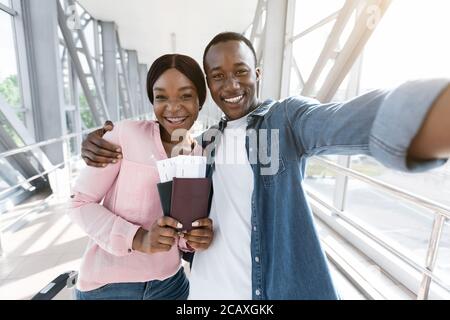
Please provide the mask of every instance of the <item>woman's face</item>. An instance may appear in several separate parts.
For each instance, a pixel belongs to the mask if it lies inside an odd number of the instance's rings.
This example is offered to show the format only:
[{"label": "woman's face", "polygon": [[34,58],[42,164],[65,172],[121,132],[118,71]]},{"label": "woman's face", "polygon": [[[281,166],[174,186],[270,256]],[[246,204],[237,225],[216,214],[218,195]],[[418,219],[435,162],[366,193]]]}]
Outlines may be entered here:
[{"label": "woman's face", "polygon": [[196,87],[187,77],[176,69],[172,68],[164,72],[155,83],[153,88],[154,100],[153,106],[156,117],[161,126],[171,135],[175,130],[180,129],[189,130],[197,119],[199,111],[199,100]]}]

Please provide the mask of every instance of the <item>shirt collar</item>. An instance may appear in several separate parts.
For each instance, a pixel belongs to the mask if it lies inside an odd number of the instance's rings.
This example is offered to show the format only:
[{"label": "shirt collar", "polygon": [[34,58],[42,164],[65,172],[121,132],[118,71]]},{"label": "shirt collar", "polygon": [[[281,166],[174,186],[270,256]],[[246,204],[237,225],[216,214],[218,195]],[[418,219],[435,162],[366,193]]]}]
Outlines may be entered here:
[{"label": "shirt collar", "polygon": [[[251,118],[255,116],[262,117],[264,117],[270,109],[272,105],[273,100],[269,99],[262,103],[254,110],[248,114],[248,117]],[[222,131],[226,128],[227,123],[229,120],[225,117],[227,116],[223,116],[220,121],[219,124],[219,130]]]}]

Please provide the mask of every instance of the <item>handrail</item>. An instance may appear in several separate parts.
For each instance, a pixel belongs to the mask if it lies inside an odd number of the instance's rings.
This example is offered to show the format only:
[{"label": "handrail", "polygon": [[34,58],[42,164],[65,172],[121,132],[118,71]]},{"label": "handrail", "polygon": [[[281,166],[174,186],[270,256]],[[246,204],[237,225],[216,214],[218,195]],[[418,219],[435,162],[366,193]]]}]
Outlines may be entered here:
[{"label": "handrail", "polygon": [[[0,159],[1,159],[21,153],[27,152],[41,147],[53,144],[60,142],[64,142],[71,139],[75,137],[81,136],[84,134],[88,133],[103,127],[98,127],[85,130],[75,133],[65,135],[58,138],[55,138],[44,141],[30,145],[10,150],[0,154]],[[8,188],[0,192],[0,197],[17,188],[21,186],[25,183],[30,182],[46,175],[55,171],[66,164],[70,165],[73,157],[71,155],[70,159],[58,164],[53,166],[45,171],[31,177],[27,179],[23,180]],[[131,119],[135,119],[148,115],[149,114],[142,114]],[[81,156],[76,154],[75,158],[79,158]]]},{"label": "handrail", "polygon": [[343,212],[321,200],[316,196],[310,193],[308,194],[317,201],[332,211],[338,216],[384,248],[409,265],[418,271],[422,273],[422,281],[417,295],[417,299],[427,299],[430,291],[430,285],[432,280],[440,286],[450,292],[450,287],[434,275],[433,271],[439,247],[439,241],[442,234],[444,224],[446,219],[450,218],[450,208],[444,205],[394,186],[390,184],[378,180],[320,157],[314,158],[325,167],[343,175],[354,178],[377,188],[389,195],[395,197],[411,202],[415,204],[432,210],[435,216],[435,220],[432,229],[427,252],[427,265],[423,267],[414,262],[414,261],[391,246],[380,238],[364,228],[347,216]]},{"label": "handrail", "polygon": [[[49,139],[41,142],[10,150],[6,151],[7,152],[0,153],[0,159],[1,159],[21,153],[27,152],[38,148],[67,140],[81,135],[86,134],[99,129],[103,127],[101,126],[97,127],[84,130],[83,131],[65,135],[58,138]],[[141,117],[149,115],[149,113],[145,113],[130,119],[134,120]]]},{"label": "handrail", "polygon": [[397,197],[411,202],[417,205],[425,207],[434,211],[438,214],[442,215],[450,219],[450,207],[444,205],[434,201],[399,188],[392,185],[367,176],[356,171],[342,166],[335,163],[331,161],[324,159],[320,157],[315,157],[314,159],[321,163],[326,167],[338,173],[341,173],[376,187],[385,192],[389,194]]},{"label": "handrail", "polygon": [[65,161],[53,166],[52,168],[40,173],[22,181],[21,181],[15,185],[8,188],[0,192],[0,197],[17,188],[23,185],[24,184],[35,180],[46,175],[55,171],[61,167],[67,164],[69,164],[75,159],[81,158],[80,157],[80,155],[76,155],[78,156],[72,157],[67,161]]},{"label": "handrail", "polygon": [[310,197],[322,206],[329,210],[335,215],[344,221],[367,237],[392,254],[416,270],[426,275],[432,279],[436,283],[443,288],[450,292],[450,286],[438,277],[431,271],[421,266],[413,260],[390,245],[380,238],[369,231],[363,226],[353,220],[333,206],[325,201],[313,191],[307,186],[306,191],[309,197]]},{"label": "handrail", "polygon": [[1,153],[0,154],[0,159],[1,159],[21,153],[27,152],[38,148],[67,140],[84,134],[88,133],[103,127],[99,127],[95,128],[87,129],[85,130],[77,133],[69,134],[56,138],[50,139],[37,143],[14,149]]}]

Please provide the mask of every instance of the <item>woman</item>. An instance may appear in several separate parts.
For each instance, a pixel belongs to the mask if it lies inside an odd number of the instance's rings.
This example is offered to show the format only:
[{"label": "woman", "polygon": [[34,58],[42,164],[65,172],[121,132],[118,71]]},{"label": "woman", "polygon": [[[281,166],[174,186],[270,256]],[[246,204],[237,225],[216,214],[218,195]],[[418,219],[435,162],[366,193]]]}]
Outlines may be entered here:
[{"label": "woman", "polygon": [[[88,167],[83,170],[75,185],[69,215],[89,236],[90,240],[81,265],[76,293],[76,299],[187,299],[189,291],[189,285],[181,264],[180,249],[184,251],[203,250],[209,248],[213,235],[212,221],[208,218],[197,221],[193,230],[189,233],[180,233],[183,227],[177,220],[163,216],[156,185],[160,181],[155,162],[179,154],[202,155],[201,148],[190,135],[188,131],[193,125],[206,98],[206,86],[202,71],[198,64],[190,57],[172,54],[163,56],[156,60],[150,69],[147,80],[147,91],[158,121],[124,121],[118,124],[114,130],[105,134],[105,139],[122,147],[123,159],[116,160],[113,165],[103,168]],[[182,140],[172,141],[171,137],[175,130],[178,137],[182,132]]]}]

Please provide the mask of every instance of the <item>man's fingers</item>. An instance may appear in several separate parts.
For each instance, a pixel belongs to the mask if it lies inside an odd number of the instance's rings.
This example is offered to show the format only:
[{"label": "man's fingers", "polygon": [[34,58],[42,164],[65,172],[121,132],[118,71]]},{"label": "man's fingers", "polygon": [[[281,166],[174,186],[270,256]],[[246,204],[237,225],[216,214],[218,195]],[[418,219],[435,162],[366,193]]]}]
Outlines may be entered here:
[{"label": "man's fingers", "polygon": [[87,157],[84,157],[83,155],[83,160],[85,161],[88,166],[94,167],[103,168],[105,164],[101,163],[94,162],[92,161]]},{"label": "man's fingers", "polygon": [[161,227],[169,226],[175,229],[182,229],[183,227],[183,225],[176,220],[171,217],[165,216],[158,219],[158,225]]},{"label": "man's fingers", "polygon": [[203,218],[205,219],[200,219],[192,223],[192,227],[196,228],[199,227],[205,227],[211,229],[212,229],[213,225],[213,224],[212,220],[208,218]]},{"label": "man's fingers", "polygon": [[113,159],[100,156],[86,149],[84,149],[83,152],[84,158],[87,158],[96,163],[102,164],[117,163],[118,159]]},{"label": "man's fingers", "polygon": [[108,131],[112,131],[114,127],[114,124],[110,121],[109,120],[105,122],[103,126],[103,132],[106,133]]},{"label": "man's fingers", "polygon": [[101,156],[112,159],[111,160],[117,160],[120,153],[118,153],[106,150],[107,149],[103,149],[92,143],[88,142],[84,145],[83,146],[82,151],[87,150],[92,152],[98,156]]},{"label": "man's fingers", "polygon": [[115,145],[107,141],[101,137],[96,136],[92,136],[92,137],[90,140],[89,138],[89,142],[95,145],[101,149],[105,149],[105,150],[109,151],[118,155],[121,153],[121,149],[120,146]]}]

